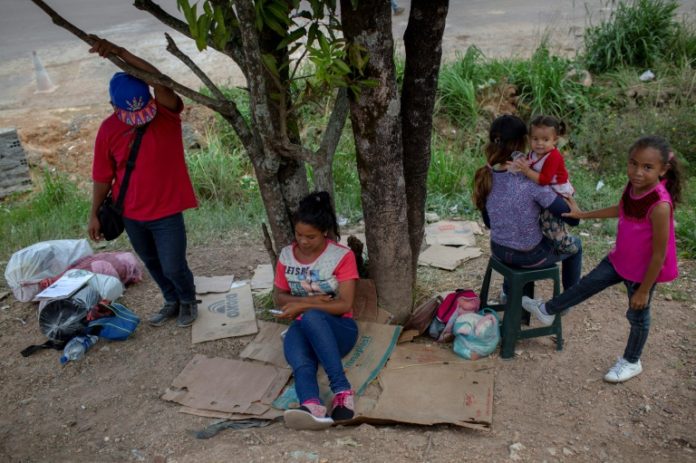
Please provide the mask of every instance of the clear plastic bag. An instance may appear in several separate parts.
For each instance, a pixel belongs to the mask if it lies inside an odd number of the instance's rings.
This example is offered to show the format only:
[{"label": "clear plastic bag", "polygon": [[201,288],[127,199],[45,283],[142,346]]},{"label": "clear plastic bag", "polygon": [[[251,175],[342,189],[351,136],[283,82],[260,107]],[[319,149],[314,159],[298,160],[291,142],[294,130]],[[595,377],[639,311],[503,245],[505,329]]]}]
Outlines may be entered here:
[{"label": "clear plastic bag", "polygon": [[45,300],[40,302],[38,314],[39,325],[42,332],[50,339],[57,341],[66,341],[75,336],[83,334],[86,328],[86,322],[85,320],[88,310],[99,302],[100,296],[97,290],[88,284],[68,298],[62,299]]},{"label": "clear plastic bag", "polygon": [[39,284],[41,280],[61,274],[72,264],[81,259],[94,253],[86,239],[79,240],[56,240],[37,243],[14,253],[7,264],[5,275],[7,282],[17,300],[24,302],[32,300],[41,289]]},{"label": "clear plastic bag", "polygon": [[500,340],[500,335],[499,322],[495,311],[486,308],[477,313],[468,313],[458,316],[455,322],[453,331],[455,336],[453,347],[455,353],[464,358],[474,360],[491,354],[496,348]]}]

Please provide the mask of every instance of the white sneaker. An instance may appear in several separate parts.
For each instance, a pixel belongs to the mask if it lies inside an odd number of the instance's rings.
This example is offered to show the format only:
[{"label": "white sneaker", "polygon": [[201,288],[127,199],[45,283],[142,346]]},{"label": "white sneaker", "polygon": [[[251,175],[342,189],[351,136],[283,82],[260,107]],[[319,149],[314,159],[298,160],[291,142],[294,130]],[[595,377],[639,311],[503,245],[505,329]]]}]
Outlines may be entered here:
[{"label": "white sneaker", "polygon": [[608,371],[604,377],[604,381],[612,383],[620,383],[628,380],[636,376],[642,372],[642,366],[640,360],[635,363],[629,362],[622,357],[617,360],[615,365]]},{"label": "white sneaker", "polygon": [[304,405],[296,409],[289,409],[284,412],[284,421],[286,426],[291,429],[300,430],[322,430],[331,427],[334,423],[333,419],[326,416],[326,408],[316,403],[311,405]]},{"label": "white sneaker", "polygon": [[542,325],[546,326],[550,326],[554,321],[556,315],[550,315],[542,313],[540,308],[542,304],[541,300],[532,299],[526,296],[522,296],[522,307],[533,315],[540,321]]}]

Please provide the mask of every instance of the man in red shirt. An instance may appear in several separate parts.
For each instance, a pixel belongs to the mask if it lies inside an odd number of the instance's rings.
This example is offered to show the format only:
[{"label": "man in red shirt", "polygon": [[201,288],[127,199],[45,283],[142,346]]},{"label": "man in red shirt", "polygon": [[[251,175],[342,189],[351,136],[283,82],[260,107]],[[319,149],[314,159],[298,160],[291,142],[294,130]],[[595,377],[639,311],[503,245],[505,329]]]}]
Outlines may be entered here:
[{"label": "man in red shirt", "polygon": [[[137,127],[147,123],[131,176],[123,206],[123,219],[129,240],[163,294],[164,306],[149,319],[150,324],[158,327],[171,318],[177,318],[177,326],[184,327],[192,325],[197,316],[197,304],[192,273],[186,261],[186,232],[182,211],[196,207],[197,203],[185,163],[180,115],[184,104],[171,88],[153,84],[155,98],[151,97],[148,83],[120,71],[112,77],[109,90],[114,112],[102,122],[96,138],[93,165],[93,196],[88,229],[89,236],[96,241],[102,238],[97,213],[99,207],[110,190],[117,199]],[[114,55],[133,67],[149,72],[158,72],[155,67],[121,47],[95,36],[96,41],[90,51],[103,57]]]}]

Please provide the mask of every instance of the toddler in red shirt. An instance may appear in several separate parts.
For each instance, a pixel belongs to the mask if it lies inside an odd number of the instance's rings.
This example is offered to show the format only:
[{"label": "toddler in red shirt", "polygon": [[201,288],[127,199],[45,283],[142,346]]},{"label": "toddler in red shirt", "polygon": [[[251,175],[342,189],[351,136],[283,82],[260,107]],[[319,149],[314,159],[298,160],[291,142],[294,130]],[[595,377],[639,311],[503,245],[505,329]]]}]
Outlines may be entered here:
[{"label": "toddler in red shirt", "polygon": [[[527,156],[514,160],[514,167],[539,185],[548,185],[558,194],[567,198],[571,197],[575,191],[570,182],[563,156],[556,146],[558,142],[559,137],[565,133],[565,124],[552,116],[538,116],[530,123],[530,142],[532,150]],[[564,222],[551,214],[548,210],[543,210],[540,216],[542,234],[553,242],[554,247],[559,254],[575,254],[578,250]]]}]

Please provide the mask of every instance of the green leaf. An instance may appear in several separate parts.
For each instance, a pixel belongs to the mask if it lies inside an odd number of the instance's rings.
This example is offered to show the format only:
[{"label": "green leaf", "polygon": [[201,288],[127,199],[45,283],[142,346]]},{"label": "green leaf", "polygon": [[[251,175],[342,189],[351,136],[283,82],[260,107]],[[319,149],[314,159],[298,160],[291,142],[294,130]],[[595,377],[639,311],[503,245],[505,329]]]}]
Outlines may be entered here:
[{"label": "green leaf", "polygon": [[306,45],[308,48],[311,47],[316,39],[318,31],[319,31],[319,27],[317,23],[312,23],[314,24],[311,24],[307,34],[307,40]]},{"label": "green leaf", "polygon": [[307,30],[303,27],[293,31],[278,44],[277,50],[279,50],[287,47],[290,43],[294,42],[302,37],[306,34]]},{"label": "green leaf", "polygon": [[337,67],[345,74],[350,74],[351,70],[347,64],[343,61],[342,60],[338,58],[334,60],[333,64]]},{"label": "green leaf", "polygon": [[279,72],[278,72],[276,59],[273,55],[269,53],[264,53],[266,54],[262,54],[262,60],[265,66],[272,75],[279,78]]},{"label": "green leaf", "polygon": [[267,17],[265,22],[264,24],[279,35],[281,36],[285,36],[287,32],[285,28],[274,19],[270,17]]},{"label": "green leaf", "polygon": [[330,50],[329,44],[322,32],[318,30],[317,34],[318,36],[319,43],[321,48],[324,53],[329,54]]},{"label": "green leaf", "polygon": [[292,23],[289,17],[289,13],[287,9],[281,5],[275,4],[270,4],[266,9],[266,11],[270,12],[280,23],[288,25]]}]

